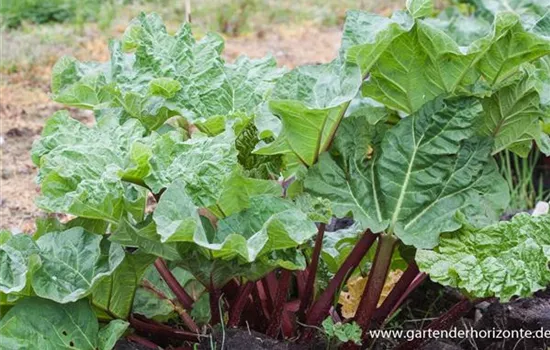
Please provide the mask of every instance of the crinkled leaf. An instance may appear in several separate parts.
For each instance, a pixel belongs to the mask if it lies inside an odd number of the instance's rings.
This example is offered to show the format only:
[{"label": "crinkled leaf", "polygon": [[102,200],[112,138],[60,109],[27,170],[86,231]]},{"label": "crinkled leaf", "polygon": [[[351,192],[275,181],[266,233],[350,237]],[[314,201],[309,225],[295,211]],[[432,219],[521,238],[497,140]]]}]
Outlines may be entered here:
[{"label": "crinkled leaf", "polygon": [[342,58],[337,58],[330,63],[318,65],[306,65],[298,67],[284,75],[277,83],[270,98],[275,101],[284,100],[300,101],[306,106],[313,109],[324,109],[339,106],[346,102],[350,101],[357,93],[358,88],[361,82],[361,76],[359,71],[355,65],[346,63]]},{"label": "crinkled leaf", "polygon": [[325,198],[314,197],[307,193],[303,193],[294,198],[296,206],[302,211],[308,215],[309,219],[315,222],[323,223],[327,224],[331,221],[332,215],[331,202]]},{"label": "crinkled leaf", "polygon": [[451,37],[461,46],[467,46],[476,40],[488,35],[491,29],[491,22],[478,16],[469,16],[463,15],[457,7],[447,7],[435,18],[426,18],[425,21],[431,25],[443,31]]},{"label": "crinkled leaf", "polygon": [[520,15],[522,22],[526,28],[544,35],[548,36],[550,25],[550,19],[548,11],[548,4],[547,0],[528,0],[524,1],[512,0],[469,0],[468,2],[476,6],[478,14],[486,18],[491,19],[500,12],[505,11],[512,11]]},{"label": "crinkled leaf", "polygon": [[[396,126],[384,134],[381,144],[374,149],[374,154],[370,160],[366,151],[374,138],[368,126],[342,128],[336,139],[340,143],[335,145],[342,156],[334,158],[327,153],[322,155],[319,164],[313,167],[304,182],[306,190],[314,195],[329,198],[336,216],[344,218],[350,211],[363,228],[369,227],[373,232],[387,231],[395,233],[406,244],[418,247],[432,247],[437,245],[439,233],[456,230],[461,225],[455,218],[455,212],[481,204],[479,199],[492,194],[493,186],[486,188],[488,183],[505,181],[493,170],[494,162],[489,162],[490,142],[474,137],[476,120],[482,108],[474,99],[456,99],[448,101],[438,99],[427,104],[418,112],[404,119]],[[497,211],[497,207],[481,209]]]},{"label": "crinkled leaf", "polygon": [[145,130],[135,121],[129,121],[121,126],[114,120],[105,118],[91,129],[69,117],[67,112],[63,111],[55,114],[47,121],[41,138],[33,146],[33,161],[40,167],[38,178],[41,188],[42,194],[37,201],[38,206],[49,211],[66,213],[87,218],[104,220],[116,223],[126,208],[135,211],[132,207],[139,206],[143,209],[145,204],[143,192],[136,189],[130,190],[134,185],[121,182],[125,169],[131,175],[148,172],[148,156],[142,157],[144,150],[138,145]]},{"label": "crinkled leaf", "polygon": [[186,191],[196,204],[202,207],[208,207],[215,204],[223,191],[223,184],[237,166],[237,153],[234,142],[234,135],[231,129],[214,137],[198,136],[188,140],[182,140],[181,136],[175,132],[167,133],[156,139],[152,146],[154,156],[151,160],[151,172],[145,179],[145,183],[151,188],[154,193],[158,193],[164,188],[168,187],[173,181],[178,180],[185,183]]},{"label": "crinkled leaf", "polygon": [[540,105],[540,100],[539,95],[535,88],[535,80],[527,75],[520,81],[502,88],[491,96],[482,100],[484,115],[481,130],[482,134],[490,136],[494,138],[493,153],[497,153],[505,149],[509,149],[524,157],[528,154],[534,139],[538,141],[542,132],[540,122],[544,115]]},{"label": "crinkled leaf", "polygon": [[[238,152],[238,162],[243,168],[245,174],[250,177],[265,179],[278,176],[282,165],[282,161],[281,156],[263,155],[252,153],[260,142],[260,133],[255,123],[257,118],[254,114],[237,113],[233,113],[225,116],[220,115],[196,121],[194,125],[201,131],[210,136],[215,136],[220,134],[228,128],[232,128],[235,134],[235,147]],[[272,139],[269,135],[266,139]]]},{"label": "crinkled leaf", "polygon": [[216,34],[208,34],[198,42],[194,38],[189,24],[185,24],[173,35],[169,35],[158,14],[141,14],[130,23],[121,42],[113,41],[110,46],[111,60],[106,63],[81,63],[72,58],[62,58],[54,68],[51,87],[56,101],[69,105],[92,109],[121,108],[124,112],[124,118],[137,118],[150,130],[158,129],[169,117],[180,115],[194,118],[223,115],[240,110],[251,110],[264,100],[275,81],[282,74],[271,57],[256,60],[240,57],[232,64],[225,64],[221,56],[224,40]]},{"label": "crinkled leaf", "polygon": [[[240,121],[234,124],[234,128],[236,135],[235,145],[238,152],[238,159],[239,163],[243,168],[245,174],[251,178],[266,179],[275,178],[280,174],[283,163],[283,158],[279,155],[263,155],[254,153],[256,146],[261,142],[260,137],[260,133],[254,122],[259,118],[249,118]],[[263,140],[271,140],[271,137],[267,137]]]},{"label": "crinkled leaf", "polygon": [[79,227],[75,227],[65,231],[49,233],[39,238],[36,243],[40,251],[41,265],[32,275],[32,286],[36,294],[41,297],[53,300],[60,303],[66,303],[75,301],[91,293],[94,287],[104,278],[111,276],[124,259],[124,252],[121,246],[110,242],[102,236],[90,233]]},{"label": "crinkled leaf", "polygon": [[480,229],[476,229],[466,226],[458,231],[442,236],[439,246],[432,250],[418,250],[416,256],[416,260],[420,269],[430,275],[430,279],[441,284],[459,288],[472,297],[488,297],[495,296],[506,302],[514,296],[529,297],[536,291],[544,289],[550,282],[550,271],[548,265],[550,258],[550,216],[530,216],[526,214],[518,214],[510,222],[503,222]]},{"label": "crinkled leaf", "polygon": [[[374,99],[391,108],[411,113],[417,110],[425,103],[444,93],[452,92],[461,84],[473,83],[475,78],[471,65],[474,58],[473,55],[465,55],[454,41],[444,33],[422,21],[417,21],[415,25],[411,30],[396,37],[373,65],[370,71],[370,77],[363,87],[363,95]],[[401,55],[406,51],[408,55]]]},{"label": "crinkled leaf", "polygon": [[33,297],[18,302],[0,321],[0,339],[2,339],[2,347],[6,349],[38,349],[51,350],[66,349],[89,350],[111,350],[117,337],[121,336],[128,324],[118,319],[100,331],[97,319],[87,300],[82,300],[74,303],[64,304],[58,304],[52,301]]}]

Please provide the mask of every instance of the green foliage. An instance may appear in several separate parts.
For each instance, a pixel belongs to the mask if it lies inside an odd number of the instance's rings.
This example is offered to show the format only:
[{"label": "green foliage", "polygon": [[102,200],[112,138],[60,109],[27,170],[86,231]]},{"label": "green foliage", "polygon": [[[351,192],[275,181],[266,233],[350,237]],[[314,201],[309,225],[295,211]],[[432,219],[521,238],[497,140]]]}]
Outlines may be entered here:
[{"label": "green foliage", "polygon": [[[0,319],[0,335],[16,348],[37,347],[51,349],[70,346],[85,349],[109,349],[125,330],[130,313],[188,325],[189,315],[202,326],[209,320],[208,304],[225,306],[224,300],[207,300],[229,283],[257,281],[276,269],[302,270],[309,266],[310,246],[322,223],[329,224],[334,217],[354,219],[352,227],[324,234],[319,276],[336,274],[366,229],[398,242],[399,248],[387,255],[392,267],[403,268],[415,249],[418,264],[434,281],[460,288],[469,296],[496,296],[506,300],[514,296],[528,296],[548,284],[548,217],[516,216],[511,222],[497,223],[510,200],[510,185],[498,170],[494,155],[511,152],[525,157],[534,143],[545,152],[550,151],[548,89],[550,41],[544,31],[545,15],[535,23],[523,14],[489,11],[481,17],[473,17],[478,33],[464,31],[465,15],[449,10],[432,20],[433,4],[427,0],[412,0],[389,18],[358,11],[349,12],[338,56],[331,63],[301,66],[289,71],[279,69],[272,57],[253,59],[241,57],[231,64],[223,61],[223,38],[211,33],[196,41],[187,23],[171,36],[157,14],[141,15],[130,24],[121,40],[112,41],[110,62],[101,63],[62,58],[52,70],[53,99],[68,106],[93,110],[97,122],[87,127],[64,111],[52,115],[31,151],[42,193],[36,202],[43,210],[77,216],[64,225],[54,220],[41,221],[33,237],[0,232],[0,308],[12,308]],[[327,334],[344,342],[361,340],[361,329],[355,324],[334,324],[328,319],[323,325]],[[184,311],[175,281],[159,277],[171,273],[195,302]],[[151,265],[158,258],[166,259],[170,270],[160,274]],[[374,259],[372,251],[361,258],[360,270]],[[96,316],[111,323],[100,331]],[[146,207],[147,198],[154,198],[157,204]],[[76,317],[70,325],[65,314]],[[63,331],[76,337],[65,340]]]},{"label": "green foliage", "polygon": [[510,193],[510,203],[507,212],[511,214],[527,209],[533,209],[539,201],[550,201],[550,191],[544,189],[544,172],[537,172],[536,168],[542,154],[536,149],[531,151],[526,158],[522,158],[507,151],[500,154],[498,158],[501,173],[505,179],[508,185]]},{"label": "green foliage", "polygon": [[105,11],[110,7],[114,7],[114,1],[110,0],[103,1],[85,0],[45,0],[41,1],[35,0],[5,0],[0,6],[0,15],[2,25],[12,29],[18,27],[24,22],[30,22],[38,24],[42,24],[52,22],[66,22],[71,21],[81,26],[85,21],[94,21],[99,20],[105,23],[105,19],[101,17],[101,14],[106,15]]},{"label": "green foliage", "polygon": [[488,297],[495,296],[506,302],[514,296],[524,297],[532,295],[536,291],[543,289],[550,283],[550,272],[547,265],[550,260],[550,215],[530,216],[526,214],[518,214],[511,221],[498,223],[479,230],[466,226],[454,233],[445,235],[442,239],[438,248],[432,251],[424,250],[417,250],[416,260],[421,270],[429,273],[431,279],[441,284],[459,288],[471,297]]},{"label": "green foliage", "polygon": [[29,348],[52,349],[110,350],[114,348],[115,342],[126,330],[128,323],[120,320],[111,321],[108,325],[100,329],[95,315],[87,300],[66,304],[58,304],[48,300],[33,297],[22,300],[7,313],[0,321],[0,334],[2,338],[2,346],[11,349],[22,349]]},{"label": "green foliage", "polygon": [[[375,232],[385,231],[394,233],[407,244],[427,248],[437,245],[439,233],[456,230],[460,225],[454,217],[457,210],[468,208],[493,211],[498,213],[508,201],[505,195],[488,208],[487,203],[481,201],[481,194],[488,196],[501,193],[506,186],[489,157],[490,143],[486,140],[475,138],[475,120],[481,112],[480,104],[472,99],[436,100],[427,104],[418,112],[406,118],[395,127],[385,133],[381,143],[374,147],[374,158],[365,163],[365,146],[374,143],[369,137],[368,126],[365,122],[340,129],[335,146],[339,155],[336,159],[325,154],[309,173],[304,184],[308,192],[331,199],[336,216],[346,216],[349,211],[365,227],[369,227]],[[351,123],[354,119],[346,119]]]},{"label": "green foliage", "polygon": [[324,320],[322,324],[324,330],[326,334],[329,339],[337,338],[340,342],[345,343],[349,341],[361,346],[361,338],[362,332],[360,327],[355,322],[349,323],[336,323],[329,317]]}]

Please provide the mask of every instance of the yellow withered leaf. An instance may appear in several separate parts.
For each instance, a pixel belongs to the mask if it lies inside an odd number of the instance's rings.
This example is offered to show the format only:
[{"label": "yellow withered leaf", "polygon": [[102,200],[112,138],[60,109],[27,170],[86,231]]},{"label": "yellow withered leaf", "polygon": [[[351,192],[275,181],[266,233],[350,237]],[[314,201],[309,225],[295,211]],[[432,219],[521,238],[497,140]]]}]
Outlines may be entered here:
[{"label": "yellow withered leaf", "polygon": [[[347,287],[347,291],[342,291],[340,294],[338,303],[342,305],[342,316],[345,318],[350,318],[354,317],[360,302],[364,290],[367,283],[368,278],[359,276],[349,279],[346,285]],[[403,270],[393,270],[388,273],[378,304],[379,307],[391,291],[403,273]]]}]

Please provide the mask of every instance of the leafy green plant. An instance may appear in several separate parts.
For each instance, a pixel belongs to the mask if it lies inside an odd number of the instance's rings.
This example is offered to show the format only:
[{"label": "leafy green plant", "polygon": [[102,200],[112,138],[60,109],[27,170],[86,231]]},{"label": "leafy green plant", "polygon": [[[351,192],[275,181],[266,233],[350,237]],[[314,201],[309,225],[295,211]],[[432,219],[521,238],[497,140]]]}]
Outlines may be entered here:
[{"label": "leafy green plant", "polygon": [[339,322],[335,323],[330,317],[323,321],[322,325],[328,339],[327,349],[331,349],[331,341],[336,338],[339,342],[345,343],[350,341],[358,345],[361,345],[361,329],[355,322],[346,324]]},{"label": "leafy green plant", "polygon": [[[36,203],[46,211],[73,215],[71,221],[42,220],[32,237],[0,232],[0,335],[13,347],[110,349],[121,334],[145,345],[179,346],[185,343],[214,342],[209,327],[248,327],[272,337],[299,337],[299,342],[308,343],[327,315],[339,319],[335,301],[350,275],[365,274],[367,280],[354,317],[345,324],[325,324],[326,331],[346,342],[342,348],[356,348],[359,340],[366,345],[366,330],[384,323],[428,274],[433,281],[458,288],[468,297],[427,327],[438,329],[450,324],[474,305],[476,298],[528,296],[548,285],[550,217],[521,215],[501,224],[498,220],[510,201],[509,185],[498,170],[495,157],[506,151],[525,157],[534,144],[548,154],[548,64],[550,39],[514,12],[496,12],[489,31],[460,39],[442,23],[427,19],[433,12],[430,0],[413,0],[389,18],[359,11],[349,11],[338,56],[331,63],[302,66],[290,71],[278,68],[273,58],[252,59],[241,57],[231,64],[222,60],[223,39],[212,33],[196,41],[187,23],[171,36],[157,15],[141,15],[130,24],[121,40],[111,42],[111,61],[106,63],[84,63],[66,56],[53,68],[52,85],[53,98],[64,105],[93,110],[96,124],[87,127],[62,110],[49,118],[32,151],[42,192]],[[390,292],[381,297],[389,270],[405,270]],[[332,221],[352,218],[352,226],[336,229]],[[30,312],[52,322],[26,321]],[[70,325],[62,315],[77,314]],[[415,348],[416,342],[407,342],[401,348]],[[148,197],[157,203],[147,208]]]},{"label": "leafy green plant", "polygon": [[98,12],[102,7],[102,2],[98,1],[80,0],[47,0],[43,1],[31,0],[5,0],[0,6],[0,14],[2,21],[2,25],[11,28],[19,27],[23,21],[27,21],[38,24],[53,22],[61,22],[74,21],[78,26],[82,26],[85,21],[92,19],[97,19]]}]

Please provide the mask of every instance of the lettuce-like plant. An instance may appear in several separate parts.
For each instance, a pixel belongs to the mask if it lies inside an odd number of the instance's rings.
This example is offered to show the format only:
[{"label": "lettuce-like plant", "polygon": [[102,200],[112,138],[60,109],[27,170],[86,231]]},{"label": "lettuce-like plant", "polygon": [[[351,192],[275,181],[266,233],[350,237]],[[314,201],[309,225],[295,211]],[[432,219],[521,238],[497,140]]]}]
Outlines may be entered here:
[{"label": "lettuce-like plant", "polygon": [[[344,348],[368,343],[367,329],[382,325],[425,278],[460,289],[467,298],[431,324],[430,328],[442,328],[470,309],[477,298],[526,297],[546,287],[550,280],[550,216],[518,215],[509,222],[498,222],[509,200],[508,188],[493,157],[504,149],[525,157],[533,145],[550,155],[549,53],[548,14],[501,12],[479,6],[479,16],[468,17],[451,8],[433,19],[431,0],[409,0],[405,11],[396,11],[390,18],[359,11],[349,11],[338,56],[328,64],[300,66],[290,71],[279,69],[272,58],[250,59],[243,56],[230,65],[222,59],[223,40],[213,33],[196,42],[187,24],[170,36],[157,15],[141,15],[131,23],[121,40],[111,42],[111,60],[106,63],[86,63],[64,57],[53,67],[52,98],[65,105],[93,110],[97,123],[87,127],[62,110],[48,119],[41,137],[33,146],[32,159],[39,168],[39,208],[76,217],[64,224],[52,219],[39,221],[34,236],[0,232],[0,334],[8,349],[43,348],[111,349],[122,334],[144,345],[176,345],[208,339],[209,325],[246,326],[269,335],[310,341],[314,329],[330,316],[336,325],[341,319],[335,300],[349,278],[368,270],[366,285],[352,318],[363,332]],[[380,299],[389,270],[405,270],[390,292]],[[477,32],[465,33],[456,23],[476,22]],[[334,230],[334,220],[350,218],[353,226]]]}]

